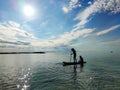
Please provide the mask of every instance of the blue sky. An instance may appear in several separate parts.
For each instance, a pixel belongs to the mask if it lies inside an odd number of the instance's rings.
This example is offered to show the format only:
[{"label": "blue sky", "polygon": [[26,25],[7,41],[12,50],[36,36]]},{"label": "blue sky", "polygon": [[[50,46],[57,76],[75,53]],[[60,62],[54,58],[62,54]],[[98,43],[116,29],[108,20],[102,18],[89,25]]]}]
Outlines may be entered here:
[{"label": "blue sky", "polygon": [[[113,49],[117,50],[119,49],[120,39],[120,0],[6,0],[0,0],[0,48],[17,48],[22,47],[29,48],[33,47],[34,48],[46,49],[46,50],[51,48],[54,49],[62,48],[64,49],[73,47],[77,49],[77,50],[90,51],[109,49],[113,50]],[[29,10],[25,11],[25,7],[29,5],[32,9],[34,13],[31,16],[31,10]]]}]

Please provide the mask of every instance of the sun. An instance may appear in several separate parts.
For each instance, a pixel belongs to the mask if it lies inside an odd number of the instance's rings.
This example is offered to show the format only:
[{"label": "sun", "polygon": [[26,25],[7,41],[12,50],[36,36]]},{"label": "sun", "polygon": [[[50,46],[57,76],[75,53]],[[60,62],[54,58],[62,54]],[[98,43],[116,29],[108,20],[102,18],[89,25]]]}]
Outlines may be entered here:
[{"label": "sun", "polygon": [[26,5],[25,7],[24,5],[23,12],[25,15],[25,16],[29,17],[34,16],[35,12],[35,11],[34,7],[30,5]]}]

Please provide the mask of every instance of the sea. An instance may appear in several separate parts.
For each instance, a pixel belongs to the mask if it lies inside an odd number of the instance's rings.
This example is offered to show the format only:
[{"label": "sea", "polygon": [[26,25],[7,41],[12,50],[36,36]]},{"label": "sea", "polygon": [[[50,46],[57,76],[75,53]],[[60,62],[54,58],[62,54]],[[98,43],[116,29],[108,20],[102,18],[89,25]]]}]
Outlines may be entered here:
[{"label": "sea", "polygon": [[[101,55],[96,53],[82,54],[83,57],[86,62],[83,66],[79,65],[74,66],[74,65],[63,66],[62,62],[64,61],[68,61],[68,62],[73,59],[70,57],[69,53],[63,52],[64,53],[58,52],[47,52],[44,54],[0,54],[0,90],[120,90],[120,56],[115,54],[113,51],[113,53],[107,52],[110,54],[103,54]],[[79,57],[77,57],[78,59],[79,61]]]}]

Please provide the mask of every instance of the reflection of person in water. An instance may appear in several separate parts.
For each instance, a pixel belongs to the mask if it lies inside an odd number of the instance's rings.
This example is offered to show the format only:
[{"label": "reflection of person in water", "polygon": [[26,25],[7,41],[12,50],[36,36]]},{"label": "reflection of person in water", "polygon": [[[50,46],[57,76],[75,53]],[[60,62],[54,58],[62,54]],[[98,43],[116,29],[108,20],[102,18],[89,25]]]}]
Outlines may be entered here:
[{"label": "reflection of person in water", "polygon": [[79,58],[80,66],[80,70],[82,73],[84,65],[84,60],[82,56],[79,56],[80,60]]},{"label": "reflection of person in water", "polygon": [[73,48],[71,48],[71,53],[72,51],[71,55],[73,55],[74,63],[77,62],[76,55],[76,50]]},{"label": "reflection of person in water", "polygon": [[74,71],[72,72],[74,72],[73,75],[74,82],[76,82],[77,76],[77,72],[76,68],[77,70],[77,65],[74,65],[73,68]]},{"label": "reflection of person in water", "polygon": [[73,69],[74,67],[74,71],[76,74],[77,65],[74,65]]}]

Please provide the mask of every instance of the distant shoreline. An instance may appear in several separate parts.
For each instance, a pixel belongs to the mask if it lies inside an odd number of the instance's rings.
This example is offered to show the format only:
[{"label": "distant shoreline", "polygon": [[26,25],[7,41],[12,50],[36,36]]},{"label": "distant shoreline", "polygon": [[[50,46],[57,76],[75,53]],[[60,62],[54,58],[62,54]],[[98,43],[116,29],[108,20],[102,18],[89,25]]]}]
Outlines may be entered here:
[{"label": "distant shoreline", "polygon": [[0,52],[0,54],[45,54],[45,52]]}]

